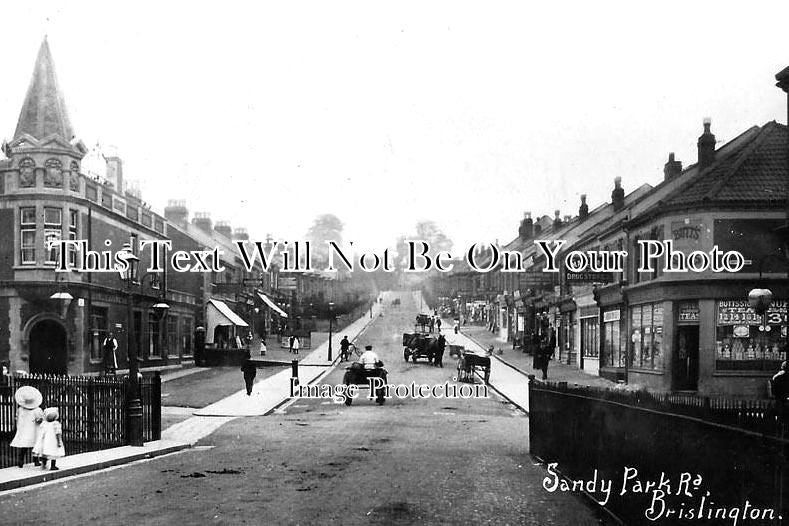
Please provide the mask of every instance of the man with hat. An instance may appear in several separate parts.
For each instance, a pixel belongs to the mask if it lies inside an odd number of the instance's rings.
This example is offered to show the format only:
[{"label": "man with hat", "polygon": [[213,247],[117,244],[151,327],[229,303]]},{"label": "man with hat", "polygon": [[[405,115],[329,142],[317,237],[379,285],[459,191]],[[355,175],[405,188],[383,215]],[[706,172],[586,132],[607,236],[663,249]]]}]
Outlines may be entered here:
[{"label": "man with hat", "polygon": [[16,432],[10,446],[18,449],[18,467],[23,468],[26,450],[32,448],[36,444],[39,425],[43,420],[44,414],[40,407],[43,397],[39,390],[31,386],[21,386],[15,393],[15,399],[19,407],[17,414],[16,428]]},{"label": "man with hat", "polygon": [[377,354],[372,351],[372,345],[365,345],[365,352],[362,353],[359,359],[359,363],[361,363],[365,369],[374,369],[379,366],[380,360]]}]

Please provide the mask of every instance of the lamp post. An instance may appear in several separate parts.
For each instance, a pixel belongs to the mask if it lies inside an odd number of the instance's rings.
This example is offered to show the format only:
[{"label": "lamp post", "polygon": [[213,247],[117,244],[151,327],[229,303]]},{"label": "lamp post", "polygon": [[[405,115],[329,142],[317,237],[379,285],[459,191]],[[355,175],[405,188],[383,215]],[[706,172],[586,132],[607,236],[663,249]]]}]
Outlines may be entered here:
[{"label": "lamp post", "polygon": [[329,301],[328,305],[329,319],[329,326],[328,349],[328,361],[332,363],[332,342],[333,320],[333,309],[334,303]]},{"label": "lamp post", "polygon": [[[128,271],[121,274],[121,278],[126,282],[127,308],[127,353],[129,365],[129,391],[127,399],[127,443],[132,446],[143,446],[143,430],[142,426],[143,414],[140,392],[139,375],[139,368],[137,350],[132,333],[133,321],[133,298],[136,272],[136,268],[140,259],[132,253],[131,244],[126,243],[123,250],[130,252],[127,258],[130,266]],[[158,320],[169,310],[169,305],[162,300],[151,306]],[[145,277],[155,273],[147,273],[139,282],[141,293]]]}]

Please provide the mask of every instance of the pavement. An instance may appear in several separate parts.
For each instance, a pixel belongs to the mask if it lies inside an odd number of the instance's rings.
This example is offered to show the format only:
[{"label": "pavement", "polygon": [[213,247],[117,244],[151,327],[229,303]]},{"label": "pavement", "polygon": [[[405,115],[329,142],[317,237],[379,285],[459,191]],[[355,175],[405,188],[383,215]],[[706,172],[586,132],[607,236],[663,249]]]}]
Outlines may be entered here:
[{"label": "pavement", "polygon": [[[239,417],[260,416],[267,415],[290,400],[291,369],[287,369],[256,383],[250,397],[243,389],[224,399],[201,409],[194,410],[193,416],[162,431],[162,439],[145,443],[142,447],[126,446],[67,456],[57,460],[59,471],[44,470],[29,463],[22,468],[15,467],[0,469],[0,493],[119,465],[168,454],[188,448],[204,437],[209,435],[228,422]],[[384,292],[384,302],[373,305],[372,316],[366,314],[332,337],[333,361],[328,360],[328,340],[313,350],[299,354],[299,382],[304,385],[317,381],[333,369],[339,362],[339,347],[342,336],[347,335],[353,342],[361,337],[370,322],[378,316],[388,295]],[[164,382],[198,372],[200,368],[192,368],[161,374]],[[291,361],[295,356],[286,350],[277,350],[266,354],[278,359],[280,354],[289,356]]]}]

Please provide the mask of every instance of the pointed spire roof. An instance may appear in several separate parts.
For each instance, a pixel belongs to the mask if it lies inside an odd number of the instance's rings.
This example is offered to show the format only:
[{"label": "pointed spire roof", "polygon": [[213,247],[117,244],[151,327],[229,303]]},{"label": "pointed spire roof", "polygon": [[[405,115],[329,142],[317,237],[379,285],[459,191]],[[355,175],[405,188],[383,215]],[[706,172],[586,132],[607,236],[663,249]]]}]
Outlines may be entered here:
[{"label": "pointed spire roof", "polygon": [[14,136],[14,140],[25,134],[40,140],[53,134],[69,143],[74,137],[63,96],[58,84],[54,64],[46,36],[39,50],[32,77],[19,118]]}]

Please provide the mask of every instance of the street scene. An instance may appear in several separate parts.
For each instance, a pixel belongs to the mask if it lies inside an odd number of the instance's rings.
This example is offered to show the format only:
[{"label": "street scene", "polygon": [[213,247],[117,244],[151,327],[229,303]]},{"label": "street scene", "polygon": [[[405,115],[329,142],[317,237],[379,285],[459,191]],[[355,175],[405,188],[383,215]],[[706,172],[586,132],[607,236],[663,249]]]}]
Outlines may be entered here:
[{"label": "street scene", "polygon": [[[66,516],[74,523],[212,523],[329,524],[434,524],[439,523],[600,524],[594,511],[576,496],[546,493],[540,489],[546,472],[528,456],[528,426],[522,412],[492,391],[487,399],[389,399],[380,407],[364,393],[350,406],[326,400],[296,400],[264,418],[241,417],[232,419],[182,452],[35,489],[0,497],[6,523],[23,523],[34,515],[36,521],[54,523]],[[411,326],[418,308],[411,293],[401,293],[402,305],[384,310],[354,342],[373,346],[389,372],[389,382],[426,384],[453,383],[455,372],[448,359],[444,368],[433,367],[422,360],[405,362],[402,358],[401,332]],[[175,381],[163,383],[163,392],[170,391],[169,398],[186,401],[199,399],[200,393],[189,394],[167,386]],[[345,368],[340,366],[321,379],[321,384],[340,385]],[[240,371],[233,369],[231,381],[236,388],[243,385]],[[214,390],[214,381],[201,382],[203,389]],[[43,509],[36,505],[44,498],[51,504]]]},{"label": "street scene", "polygon": [[787,5],[769,0],[757,10],[732,2],[638,6],[615,2],[532,5],[441,2],[383,5],[349,1],[288,3],[111,4],[85,1],[3,6],[4,75],[0,88],[0,520],[4,524],[269,524],[786,525],[789,511],[789,62],[785,49]]}]

